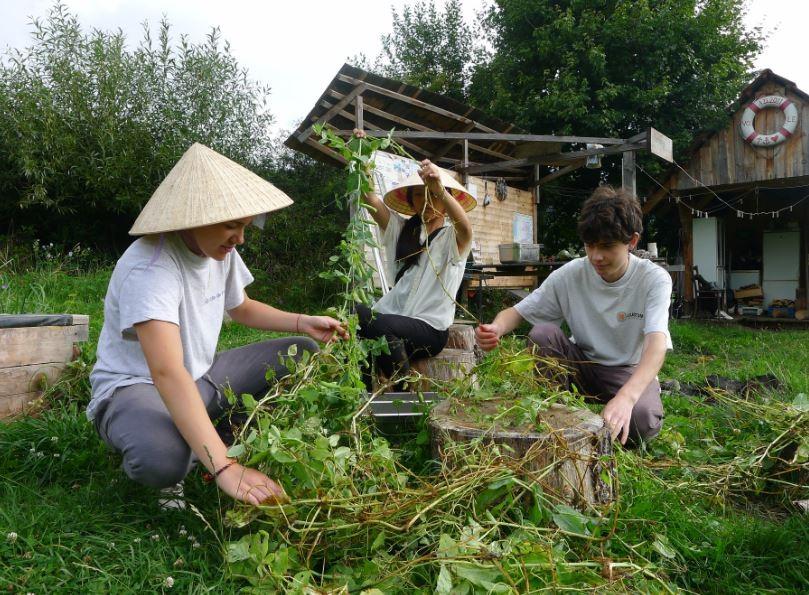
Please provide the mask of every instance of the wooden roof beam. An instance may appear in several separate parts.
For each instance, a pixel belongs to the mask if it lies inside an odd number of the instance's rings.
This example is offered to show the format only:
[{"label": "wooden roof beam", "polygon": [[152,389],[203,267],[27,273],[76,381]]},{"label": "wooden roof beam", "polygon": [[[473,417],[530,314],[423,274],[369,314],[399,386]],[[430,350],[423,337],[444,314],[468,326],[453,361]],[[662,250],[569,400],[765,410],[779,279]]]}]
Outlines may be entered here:
[{"label": "wooden roof beam", "polygon": [[564,167],[541,178],[536,182],[535,186],[538,187],[543,185],[553,180],[568,174],[580,168],[585,164],[586,160],[579,160],[570,165]]},{"label": "wooden roof beam", "polygon": [[590,149],[578,151],[553,154],[546,154],[523,159],[516,159],[508,161],[472,166],[466,169],[466,173],[471,174],[483,173],[488,171],[492,171],[506,167],[523,167],[538,164],[554,165],[561,161],[574,161],[592,155],[607,155],[646,149],[648,145],[644,140],[634,142],[628,142],[621,145],[617,145],[595,149]]},{"label": "wooden roof beam", "polygon": [[[432,133],[440,136],[436,138],[445,139],[444,133],[434,130],[421,124],[412,121],[371,106],[366,103],[364,105],[364,111],[369,112],[399,124],[424,132]],[[509,159],[511,155],[482,146],[470,143],[469,147],[478,152],[494,157],[502,159]],[[379,126],[380,130],[376,131],[366,131],[368,136],[387,136],[389,131],[385,131],[383,126]],[[345,96],[334,90],[329,90],[329,94],[336,99],[341,99]],[[327,109],[332,105],[322,99],[320,104]],[[345,131],[337,131],[343,135],[349,135],[352,133]]]},{"label": "wooden roof beam", "polygon": [[367,89],[376,93],[384,95],[427,110],[461,122],[465,124],[475,121],[450,111],[416,99],[409,96],[368,83],[362,83],[358,79],[342,74],[338,74],[337,79],[354,85],[365,84]]},{"label": "wooden roof beam", "polygon": [[[559,143],[569,143],[613,145],[619,145],[646,139],[646,132],[630,139],[591,137],[544,135],[498,133],[458,132],[420,131],[399,131],[403,138],[424,139],[447,139],[489,141],[536,142]],[[377,131],[366,131],[367,134],[377,136],[386,135],[388,131],[381,130]],[[347,131],[338,131],[339,134]]]},{"label": "wooden roof beam", "polygon": [[338,112],[348,105],[353,99],[364,91],[366,87],[365,83],[358,81],[357,86],[349,93],[329,110],[318,118],[314,123],[307,127],[304,131],[299,134],[297,138],[299,142],[305,142],[305,139],[309,137],[315,124],[326,122],[334,116]]}]

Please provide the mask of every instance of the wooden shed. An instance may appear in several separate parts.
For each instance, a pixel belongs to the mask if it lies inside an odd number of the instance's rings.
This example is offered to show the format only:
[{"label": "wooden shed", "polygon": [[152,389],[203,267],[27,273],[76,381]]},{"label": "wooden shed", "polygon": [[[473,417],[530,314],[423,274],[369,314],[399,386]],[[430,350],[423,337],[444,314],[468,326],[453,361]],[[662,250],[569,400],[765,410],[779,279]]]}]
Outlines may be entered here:
[{"label": "wooden shed", "polygon": [[[429,159],[454,173],[478,200],[479,207],[470,213],[476,240],[476,254],[482,264],[498,264],[498,245],[515,242],[515,230],[521,230],[522,238],[528,228],[533,243],[542,243],[542,238],[537,238],[537,206],[542,184],[584,166],[587,157],[597,155],[619,155],[624,159],[625,184],[634,192],[634,151],[649,150],[667,159],[671,159],[671,140],[652,128],[629,139],[531,134],[468,105],[444,96],[345,64],[337,73],[300,125],[285,141],[285,145],[331,165],[340,166],[345,163],[341,155],[320,144],[312,129],[315,124],[321,123],[348,137],[354,128],[364,129],[369,136],[387,135],[394,128],[393,137],[416,159]],[[511,287],[527,287],[535,281],[535,277],[504,277],[491,280],[490,284]],[[497,184],[505,192],[496,193]]]},{"label": "wooden shed", "polygon": [[723,289],[734,290],[756,284],[762,289],[764,307],[776,300],[797,300],[804,308],[807,285],[807,255],[809,248],[809,96],[790,81],[766,69],[743,91],[729,110],[727,123],[722,129],[700,134],[692,144],[685,167],[673,166],[666,175],[660,189],[652,194],[643,206],[645,213],[655,212],[658,217],[678,217],[681,226],[686,295],[692,299],[692,273],[694,264],[705,279]]}]

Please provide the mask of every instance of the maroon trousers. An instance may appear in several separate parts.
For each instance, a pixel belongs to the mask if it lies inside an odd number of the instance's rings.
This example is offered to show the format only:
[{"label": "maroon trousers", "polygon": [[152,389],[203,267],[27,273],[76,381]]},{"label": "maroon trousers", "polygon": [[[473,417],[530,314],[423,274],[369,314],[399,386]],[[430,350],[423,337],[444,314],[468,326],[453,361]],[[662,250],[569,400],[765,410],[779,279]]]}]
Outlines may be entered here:
[{"label": "maroon trousers", "polygon": [[[547,323],[535,325],[529,334],[529,341],[533,343],[538,354],[545,357],[553,357],[559,360],[572,371],[567,381],[575,384],[581,393],[595,401],[607,404],[629,379],[637,366],[605,366],[588,360],[580,348],[569,340],[558,326]],[[642,440],[649,440],[659,433],[664,415],[660,394],[660,384],[655,378],[644,390],[633,409],[630,424],[628,444],[636,445]]]}]

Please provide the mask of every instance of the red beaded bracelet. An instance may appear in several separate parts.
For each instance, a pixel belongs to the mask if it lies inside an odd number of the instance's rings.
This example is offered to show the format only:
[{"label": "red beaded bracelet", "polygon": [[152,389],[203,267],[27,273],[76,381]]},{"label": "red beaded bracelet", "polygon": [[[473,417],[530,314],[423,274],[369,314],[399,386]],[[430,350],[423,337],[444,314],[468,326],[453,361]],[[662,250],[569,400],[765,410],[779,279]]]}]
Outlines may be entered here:
[{"label": "red beaded bracelet", "polygon": [[208,473],[203,474],[203,479],[207,484],[216,480],[220,474],[233,465],[238,462],[234,460],[231,460],[216,471],[212,474]]}]

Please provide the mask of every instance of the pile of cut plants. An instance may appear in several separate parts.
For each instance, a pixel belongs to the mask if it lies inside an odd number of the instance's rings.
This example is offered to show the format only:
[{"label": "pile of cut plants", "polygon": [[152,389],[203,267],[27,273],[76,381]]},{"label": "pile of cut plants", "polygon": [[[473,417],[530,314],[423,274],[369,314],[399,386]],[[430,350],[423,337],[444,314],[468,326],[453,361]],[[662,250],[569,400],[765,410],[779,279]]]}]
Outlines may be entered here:
[{"label": "pile of cut plants", "polygon": [[[248,591],[302,593],[522,593],[550,589],[675,592],[696,546],[668,536],[666,522],[633,518],[626,510],[638,508],[639,486],[657,486],[669,501],[680,499],[684,506],[706,495],[729,504],[752,496],[795,500],[802,495],[798,477],[809,472],[809,407],[803,398],[789,405],[768,401],[747,400],[742,408],[713,406],[714,423],[701,426],[706,436],[723,424],[739,423],[746,432],[732,448],[708,444],[700,460],[690,460],[677,424],[667,428],[653,451],[629,452],[618,447],[613,463],[629,483],[624,494],[618,481],[614,486],[618,496],[613,504],[574,508],[542,491],[523,460],[509,456],[501,447],[479,441],[455,445],[450,466],[432,457],[425,423],[395,441],[379,435],[369,414],[369,400],[360,369],[373,355],[387,348],[384,341],[357,340],[352,304],[369,301],[373,287],[363,251],[373,240],[363,215],[353,218],[327,275],[342,283],[342,306],[333,313],[347,323],[352,339],[328,345],[317,354],[289,354],[288,373],[261,399],[230,394],[247,408],[248,418],[229,454],[275,478],[285,489],[289,500],[255,507],[236,505],[225,514],[232,534],[225,553],[229,571]],[[538,414],[554,404],[585,407],[579,395],[561,389],[553,379],[535,374],[536,358],[518,340],[505,342],[475,369],[476,386],[469,377],[436,388],[480,427],[488,424],[528,431],[534,426]],[[347,159],[347,200],[362,214],[363,195],[371,188],[368,174],[374,150],[401,150],[389,138],[344,140],[321,127],[321,140]]]}]

